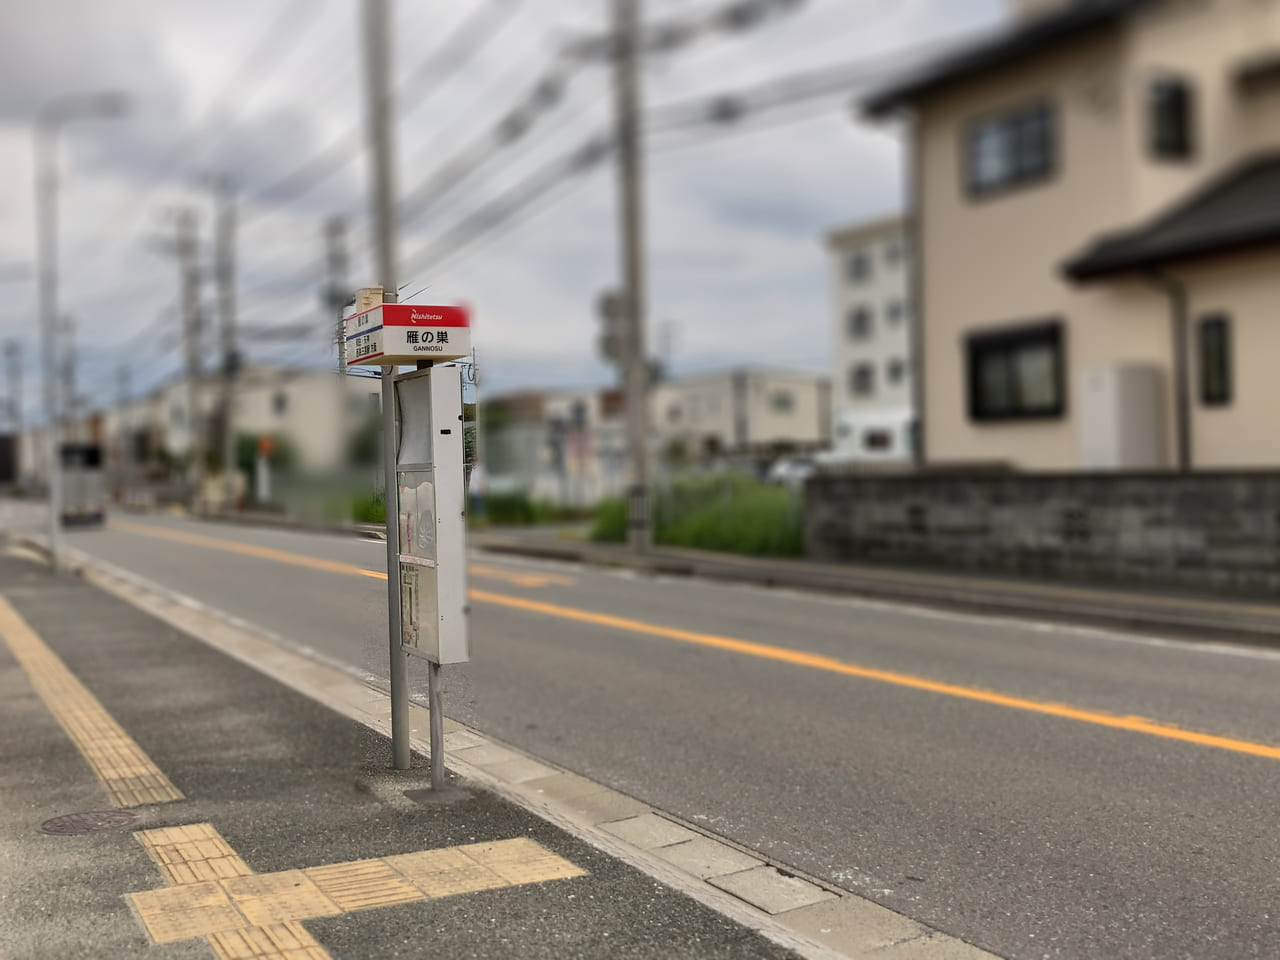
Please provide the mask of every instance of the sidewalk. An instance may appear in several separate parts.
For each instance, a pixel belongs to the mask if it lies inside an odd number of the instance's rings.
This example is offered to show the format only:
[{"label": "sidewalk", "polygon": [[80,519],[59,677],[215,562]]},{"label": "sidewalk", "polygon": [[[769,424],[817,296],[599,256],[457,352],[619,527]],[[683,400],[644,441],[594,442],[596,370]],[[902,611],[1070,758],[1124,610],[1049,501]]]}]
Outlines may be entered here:
[{"label": "sidewalk", "polygon": [[[37,561],[0,554],[0,820],[0,954],[7,958],[209,957],[225,960],[418,957],[822,957],[875,955],[886,960],[979,960],[988,955],[857,897],[822,887],[656,813],[633,800],[519,754],[446,719],[453,801],[431,802],[427,761],[417,753],[411,772],[390,772],[386,697],[342,673],[93,568],[54,579]],[[426,732],[425,710],[412,710],[415,745]]]},{"label": "sidewalk", "polygon": [[696,577],[843,594],[974,612],[991,613],[1273,646],[1280,645],[1280,603],[1127,589],[1113,589],[890,567],[820,563],[801,559],[761,558],[659,546],[640,556],[624,545],[602,544],[566,537],[550,527],[517,530],[479,531],[469,534],[470,547],[495,553],[635,569],[659,575]]}]

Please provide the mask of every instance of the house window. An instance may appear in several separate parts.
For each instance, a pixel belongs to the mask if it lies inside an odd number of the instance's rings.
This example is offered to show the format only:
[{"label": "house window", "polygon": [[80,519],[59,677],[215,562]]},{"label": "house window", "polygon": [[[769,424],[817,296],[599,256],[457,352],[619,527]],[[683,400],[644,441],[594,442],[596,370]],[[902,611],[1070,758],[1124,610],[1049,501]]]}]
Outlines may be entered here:
[{"label": "house window", "polygon": [[859,250],[850,255],[846,264],[847,277],[851,282],[858,283],[864,282],[869,278],[871,270],[871,262],[865,251]]},{"label": "house window", "polygon": [[895,385],[899,384],[903,381],[906,371],[906,365],[904,360],[900,358],[893,358],[888,363],[886,369],[886,376],[889,383]]},{"label": "house window", "polygon": [[1053,172],[1055,148],[1055,113],[1050,105],[1042,102],[981,120],[969,129],[966,155],[968,188],[973,195],[982,195],[1042,180]]},{"label": "house window", "polygon": [[1194,151],[1194,97],[1191,85],[1185,79],[1164,77],[1154,80],[1148,90],[1148,111],[1149,145],[1153,157],[1159,160],[1183,161],[1191,159]]},{"label": "house window", "polygon": [[283,392],[278,392],[273,395],[272,403],[273,411],[276,416],[282,416],[286,413],[288,405],[288,396]]},{"label": "house window", "polygon": [[794,408],[794,397],[791,392],[779,390],[774,392],[770,399],[770,404],[773,412],[780,414],[790,413]]},{"label": "house window", "polygon": [[872,314],[870,308],[866,306],[858,306],[850,311],[847,318],[847,331],[850,339],[861,340],[870,337],[872,330]]},{"label": "house window", "polygon": [[1199,325],[1199,347],[1200,391],[1202,404],[1209,406],[1228,405],[1231,401],[1230,323],[1227,315],[1217,314],[1202,318]]},{"label": "house window", "polygon": [[682,415],[682,411],[679,405],[674,404],[669,406],[667,412],[667,418],[669,423],[676,424],[680,422]]},{"label": "house window", "polygon": [[902,240],[895,240],[888,241],[884,249],[884,257],[887,264],[892,267],[898,266],[904,260],[904,252]]},{"label": "house window", "polygon": [[886,312],[887,321],[889,325],[895,327],[900,326],[905,317],[905,304],[900,300],[894,300],[889,303]]},{"label": "house window", "polygon": [[869,363],[859,363],[849,369],[849,390],[852,395],[863,397],[870,396],[875,390],[875,368]]},{"label": "house window", "polygon": [[1061,417],[1065,409],[1062,332],[1060,323],[1054,322],[1024,326],[970,337],[967,342],[968,366],[967,374],[970,418],[976,421],[991,421]]}]

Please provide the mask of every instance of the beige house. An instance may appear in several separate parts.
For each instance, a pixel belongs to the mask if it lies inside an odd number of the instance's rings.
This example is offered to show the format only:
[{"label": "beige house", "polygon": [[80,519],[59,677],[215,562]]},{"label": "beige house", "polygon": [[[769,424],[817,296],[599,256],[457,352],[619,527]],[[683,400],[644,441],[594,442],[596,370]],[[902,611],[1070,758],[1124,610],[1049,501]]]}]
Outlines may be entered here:
[{"label": "beige house", "polygon": [[920,376],[915,379],[925,461],[1003,461],[1028,470],[1173,467],[1206,469],[1280,465],[1280,435],[1273,416],[1280,403],[1280,326],[1274,316],[1280,297],[1280,2],[1269,0],[1043,0],[1025,3],[1010,28],[876,94],[865,104],[871,116],[903,118],[909,131]]},{"label": "beige house", "polygon": [[713,460],[721,456],[767,458],[783,453],[819,451],[831,442],[830,383],[826,378],[806,373],[752,367],[684,377],[659,384],[650,395],[650,419],[659,457],[690,462]]}]

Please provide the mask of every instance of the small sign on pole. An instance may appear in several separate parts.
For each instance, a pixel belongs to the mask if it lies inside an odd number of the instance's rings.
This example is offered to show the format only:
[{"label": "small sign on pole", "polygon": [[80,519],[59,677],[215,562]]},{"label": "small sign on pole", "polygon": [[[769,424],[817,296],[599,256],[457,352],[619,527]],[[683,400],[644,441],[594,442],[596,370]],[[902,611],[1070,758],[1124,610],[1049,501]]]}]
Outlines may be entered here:
[{"label": "small sign on pole", "polygon": [[468,311],[464,307],[408,304],[380,304],[352,316],[345,321],[347,365],[389,365],[416,364],[422,361],[437,362],[469,357],[471,352],[470,319]]}]

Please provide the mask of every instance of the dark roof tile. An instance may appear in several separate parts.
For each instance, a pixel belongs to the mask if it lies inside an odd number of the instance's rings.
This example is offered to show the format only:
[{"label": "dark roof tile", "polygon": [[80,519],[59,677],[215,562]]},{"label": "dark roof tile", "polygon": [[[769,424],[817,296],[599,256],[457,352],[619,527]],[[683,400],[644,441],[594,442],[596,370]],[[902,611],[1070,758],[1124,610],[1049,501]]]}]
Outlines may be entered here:
[{"label": "dark roof tile", "polygon": [[1089,249],[1065,265],[1064,271],[1072,280],[1085,281],[1122,272],[1155,268],[1165,263],[1221,253],[1250,246],[1280,241],[1280,153],[1268,153],[1251,157],[1145,225],[1099,238]]}]

